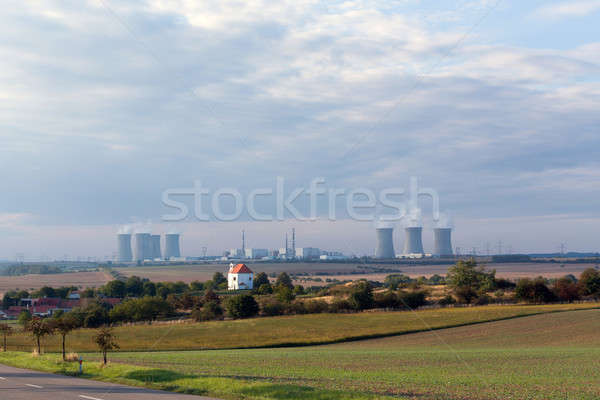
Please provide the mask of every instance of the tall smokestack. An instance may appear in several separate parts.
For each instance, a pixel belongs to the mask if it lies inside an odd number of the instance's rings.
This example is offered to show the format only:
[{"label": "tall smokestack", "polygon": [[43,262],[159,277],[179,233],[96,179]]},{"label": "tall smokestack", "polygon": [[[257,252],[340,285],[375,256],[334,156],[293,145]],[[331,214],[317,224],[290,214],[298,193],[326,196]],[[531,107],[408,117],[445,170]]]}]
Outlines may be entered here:
[{"label": "tall smokestack", "polygon": [[151,235],[148,233],[135,233],[135,261],[141,261],[152,258],[152,252]]},{"label": "tall smokestack", "polygon": [[405,227],[405,233],[404,254],[424,254],[422,242],[422,227]]},{"label": "tall smokestack", "polygon": [[154,259],[160,259],[162,255],[161,250],[161,239],[160,235],[151,235],[151,239],[152,257]]},{"label": "tall smokestack", "polygon": [[172,258],[181,257],[179,240],[180,242],[180,234],[170,233],[165,235],[165,258],[167,259]]},{"label": "tall smokestack", "polygon": [[129,262],[133,261],[132,249],[131,244],[131,234],[127,233],[122,234],[118,234],[118,262]]},{"label": "tall smokestack", "polygon": [[393,243],[393,228],[376,228],[377,240],[377,246],[376,250],[375,257],[379,259],[391,259],[395,258],[395,253]]},{"label": "tall smokestack", "polygon": [[452,246],[451,241],[451,228],[434,228],[434,255],[439,256],[452,256],[453,254]]}]

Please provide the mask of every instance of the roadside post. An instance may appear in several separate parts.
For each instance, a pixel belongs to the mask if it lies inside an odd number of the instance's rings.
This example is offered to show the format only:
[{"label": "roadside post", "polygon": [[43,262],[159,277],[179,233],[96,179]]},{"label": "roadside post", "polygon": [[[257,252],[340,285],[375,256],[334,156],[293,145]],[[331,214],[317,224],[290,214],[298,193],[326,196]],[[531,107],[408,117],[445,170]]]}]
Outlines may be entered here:
[{"label": "roadside post", "polygon": [[79,358],[79,374],[81,375],[83,372],[83,366],[82,368],[83,360],[81,356]]}]

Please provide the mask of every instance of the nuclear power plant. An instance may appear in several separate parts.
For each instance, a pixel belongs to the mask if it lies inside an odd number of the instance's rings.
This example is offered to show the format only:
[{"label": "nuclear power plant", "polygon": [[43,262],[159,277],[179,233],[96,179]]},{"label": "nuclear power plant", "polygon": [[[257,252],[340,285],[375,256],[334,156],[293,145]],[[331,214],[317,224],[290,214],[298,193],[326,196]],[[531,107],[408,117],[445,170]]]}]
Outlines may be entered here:
[{"label": "nuclear power plant", "polygon": [[179,241],[180,243],[180,235],[173,233],[169,233],[165,235],[165,255],[164,255],[166,259],[175,258],[181,257],[180,246]]},{"label": "nuclear power plant", "polygon": [[150,233],[135,233],[135,252],[134,256],[136,261],[143,261],[147,259],[152,259],[152,241]]},{"label": "nuclear power plant", "polygon": [[452,256],[453,254],[452,246],[451,241],[451,228],[434,228],[434,255],[443,257],[444,256]]},{"label": "nuclear power plant", "polygon": [[161,250],[161,239],[160,235],[151,235],[152,253],[152,259],[160,259],[162,255]]},{"label": "nuclear power plant", "polygon": [[131,234],[128,233],[124,234],[118,234],[118,262],[133,262],[133,257],[131,243]]},{"label": "nuclear power plant", "polygon": [[405,227],[405,239],[403,255],[413,255],[424,254],[423,246],[422,241],[422,227]]},{"label": "nuclear power plant", "polygon": [[395,257],[395,254],[393,242],[393,228],[376,228],[377,238],[377,246],[375,256],[375,258],[382,259],[391,259]]}]

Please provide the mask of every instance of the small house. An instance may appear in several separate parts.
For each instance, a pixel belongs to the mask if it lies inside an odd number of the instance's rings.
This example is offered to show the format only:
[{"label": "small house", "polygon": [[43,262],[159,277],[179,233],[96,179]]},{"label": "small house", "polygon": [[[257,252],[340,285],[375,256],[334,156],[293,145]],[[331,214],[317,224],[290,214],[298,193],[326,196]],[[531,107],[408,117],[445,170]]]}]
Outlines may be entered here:
[{"label": "small house", "polygon": [[249,269],[246,265],[241,263],[235,265],[231,262],[228,274],[228,290],[251,290],[253,287],[253,271]]}]

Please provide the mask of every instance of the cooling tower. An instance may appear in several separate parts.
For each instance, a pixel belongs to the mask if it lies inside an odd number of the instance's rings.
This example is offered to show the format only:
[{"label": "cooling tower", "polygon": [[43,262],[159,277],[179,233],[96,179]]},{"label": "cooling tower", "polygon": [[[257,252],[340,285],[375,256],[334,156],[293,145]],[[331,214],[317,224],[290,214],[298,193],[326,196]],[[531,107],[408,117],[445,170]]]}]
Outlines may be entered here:
[{"label": "cooling tower", "polygon": [[379,259],[391,259],[395,258],[395,255],[393,243],[393,228],[376,228],[377,238],[377,246],[376,250],[375,257]]},{"label": "cooling tower", "polygon": [[129,262],[133,261],[132,249],[131,244],[131,234],[118,234],[118,262]]},{"label": "cooling tower", "polygon": [[434,255],[439,256],[452,256],[453,254],[451,240],[451,228],[434,228]]},{"label": "cooling tower", "polygon": [[150,233],[135,233],[135,261],[141,261],[152,258],[152,241]]},{"label": "cooling tower", "polygon": [[424,254],[422,242],[422,227],[405,227],[405,233],[404,254]]},{"label": "cooling tower", "polygon": [[153,235],[151,236],[152,258],[155,259],[160,259],[161,257],[161,239],[160,235]]},{"label": "cooling tower", "polygon": [[180,250],[179,242],[180,236],[179,234],[166,234],[165,258],[167,259],[175,257],[181,257]]}]

